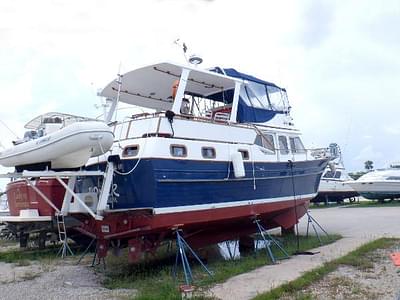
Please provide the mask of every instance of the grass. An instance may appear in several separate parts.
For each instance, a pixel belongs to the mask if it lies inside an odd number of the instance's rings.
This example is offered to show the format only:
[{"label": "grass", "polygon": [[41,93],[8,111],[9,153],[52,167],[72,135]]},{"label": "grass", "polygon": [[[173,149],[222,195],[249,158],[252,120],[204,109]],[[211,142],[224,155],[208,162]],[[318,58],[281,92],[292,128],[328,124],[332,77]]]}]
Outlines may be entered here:
[{"label": "grass", "polygon": [[37,250],[39,249],[31,250],[32,249],[24,250],[13,250],[5,252],[0,252],[0,261],[2,261],[8,263],[16,263],[20,265],[26,265],[27,261],[48,259],[51,258],[56,258],[56,256],[58,249],[54,248],[48,248],[50,249]]},{"label": "grass", "polygon": [[[152,259],[138,264],[126,264],[126,257],[121,258],[116,258],[111,256],[107,258],[107,267],[104,284],[108,288],[112,289],[119,288],[126,288],[139,290],[135,299],[147,300],[154,299],[181,299],[181,296],[176,287],[184,282],[180,265],[178,271],[179,275],[177,281],[174,280],[171,272],[175,261],[175,252],[169,253],[162,251],[160,255]],[[257,268],[271,263],[266,255],[266,251],[262,249],[256,255],[252,254],[233,261],[230,260],[226,261],[221,258],[216,259],[209,258],[207,262],[207,267],[215,273],[212,277],[205,273],[198,263],[190,259],[194,279],[197,289],[194,299],[212,299],[204,295],[204,291],[213,284],[222,282],[233,276],[251,271]],[[304,237],[300,237],[300,251],[305,251],[319,246],[318,238],[311,236],[308,238]],[[291,255],[297,250],[297,244],[295,236],[288,236],[281,240],[283,248]],[[275,258],[283,258],[283,254],[272,246]],[[331,242],[341,238],[337,234],[331,237]],[[323,241],[327,242],[326,236]]]},{"label": "grass", "polygon": [[396,207],[400,206],[400,201],[398,200],[394,200],[392,201],[386,200],[383,202],[382,202],[375,200],[364,200],[357,203],[353,203],[356,205],[352,206],[348,206],[348,208],[357,207]]},{"label": "grass", "polygon": [[343,203],[339,204],[332,202],[327,204],[327,205],[323,203],[316,204],[312,203],[310,206],[310,209],[323,209],[337,207],[350,208],[371,207],[396,207],[400,206],[400,201],[398,200],[386,200],[383,202],[376,200],[372,200],[362,199],[362,200],[351,203],[347,201]]},{"label": "grass", "polygon": [[[54,260],[60,257],[56,255],[60,249],[61,245],[55,245],[47,246],[46,249],[31,248],[23,249],[16,248],[12,250],[6,251],[0,251],[0,261],[8,263],[14,263],[20,266],[29,265],[31,261],[44,261],[49,263]],[[82,253],[82,249],[74,244],[73,243],[70,247],[75,255]]]},{"label": "grass", "polygon": [[285,295],[295,295],[315,282],[322,279],[326,275],[336,270],[341,265],[353,266],[361,270],[369,269],[373,267],[373,263],[370,258],[366,254],[370,253],[375,250],[380,249],[388,248],[398,242],[398,239],[382,238],[368,243],[360,247],[346,255],[330,262],[325,263],[323,266],[316,268],[308,272],[304,273],[304,275],[295,280],[282,285],[268,292],[261,294],[254,298],[254,300],[267,300],[278,299]]}]

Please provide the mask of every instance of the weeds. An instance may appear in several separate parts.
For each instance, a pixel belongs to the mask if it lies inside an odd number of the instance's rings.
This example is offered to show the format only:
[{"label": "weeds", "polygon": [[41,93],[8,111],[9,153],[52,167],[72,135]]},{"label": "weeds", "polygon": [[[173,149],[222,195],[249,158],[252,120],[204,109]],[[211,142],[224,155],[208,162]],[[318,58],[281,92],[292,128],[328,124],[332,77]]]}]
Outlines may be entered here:
[{"label": "weeds", "polygon": [[336,270],[339,266],[344,265],[351,266],[363,270],[369,269],[373,266],[371,261],[367,254],[378,249],[388,248],[395,244],[398,240],[389,238],[382,238],[368,243],[362,246],[342,257],[326,263],[322,266],[307,272],[302,276],[295,280],[282,285],[268,292],[258,295],[254,300],[265,300],[278,299],[287,294],[294,295],[298,292],[309,286],[315,282],[322,279],[326,275]]}]

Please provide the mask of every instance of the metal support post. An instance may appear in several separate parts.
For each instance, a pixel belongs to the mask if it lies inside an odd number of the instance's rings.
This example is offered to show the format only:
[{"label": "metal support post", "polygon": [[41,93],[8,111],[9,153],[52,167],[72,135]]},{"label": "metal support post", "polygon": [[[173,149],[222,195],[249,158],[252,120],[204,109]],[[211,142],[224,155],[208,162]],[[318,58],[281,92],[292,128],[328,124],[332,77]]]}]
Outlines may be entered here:
[{"label": "metal support post", "polygon": [[[276,264],[276,260],[272,252],[271,248],[271,244],[276,246],[282,251],[285,256],[284,258],[289,258],[289,255],[280,244],[278,240],[276,240],[273,236],[269,234],[265,228],[261,225],[259,220],[255,218],[254,223],[256,224],[258,231],[263,239],[266,246],[267,254],[270,258],[272,262],[272,263]],[[258,247],[258,243],[256,243],[256,251]]]},{"label": "metal support post", "polygon": [[317,227],[327,236],[328,240],[330,240],[331,239],[329,235],[324,229],[311,215],[308,210],[306,210],[307,218],[308,218],[307,223],[306,237],[310,236],[309,235],[309,231],[310,223],[313,228],[314,232],[318,239],[321,246],[323,245],[323,243],[318,232]]},{"label": "metal support post", "polygon": [[90,249],[92,245],[97,239],[96,237],[94,238],[93,238],[89,244],[80,257],[77,263],[77,265],[80,264],[80,263],[85,256],[86,256]]},{"label": "metal support post", "polygon": [[225,244],[226,248],[227,248],[230,259],[231,260],[235,260],[236,255],[236,251],[238,247],[238,240],[233,241],[234,245],[233,246],[233,250],[232,252],[231,245],[232,241],[226,241]]},{"label": "metal support post", "polygon": [[206,272],[211,276],[213,276],[212,272],[211,272],[196,254],[193,249],[189,246],[180,233],[183,231],[177,228],[175,232],[176,236],[176,249],[177,247],[175,263],[173,270],[173,275],[176,280],[177,270],[178,264],[180,259],[182,263],[185,279],[186,284],[189,285],[193,282],[193,276],[189,262],[186,254],[186,250],[189,250],[190,252],[196,259],[201,265]]}]

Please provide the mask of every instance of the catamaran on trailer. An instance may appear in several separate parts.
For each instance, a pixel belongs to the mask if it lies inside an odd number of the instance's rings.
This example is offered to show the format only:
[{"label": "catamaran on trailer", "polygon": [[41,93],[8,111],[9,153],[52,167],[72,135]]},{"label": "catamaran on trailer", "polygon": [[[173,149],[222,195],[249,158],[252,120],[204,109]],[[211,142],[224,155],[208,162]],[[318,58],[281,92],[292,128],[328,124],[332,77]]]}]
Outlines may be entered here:
[{"label": "catamaran on trailer", "polygon": [[[120,76],[105,87],[99,94],[112,102],[106,121],[115,137],[112,147],[100,155],[91,157],[78,172],[65,171],[61,172],[25,170],[17,175],[29,183],[34,178],[45,178],[55,180],[57,187],[63,187],[62,200],[53,214],[72,217],[81,223],[74,229],[96,240],[99,257],[105,256],[109,248],[129,246],[129,258],[136,261],[144,251],[155,251],[161,242],[173,238],[177,229],[181,230],[189,244],[198,247],[251,234],[257,231],[255,220],[262,222],[266,228],[282,227],[287,229],[293,227],[306,212],[309,202],[317,193],[320,177],[326,166],[329,158],[324,154],[305,149],[301,140],[300,133],[295,127],[291,115],[286,90],[274,84],[232,69],[216,68],[204,70],[196,66],[167,63],[159,63],[134,70]],[[121,120],[113,120],[120,102],[150,110]],[[26,190],[34,189],[41,201],[47,205],[52,202],[48,189],[40,195],[40,187],[31,184]],[[9,201],[16,201],[18,196],[9,194]],[[9,184],[9,192],[21,180]]]}]

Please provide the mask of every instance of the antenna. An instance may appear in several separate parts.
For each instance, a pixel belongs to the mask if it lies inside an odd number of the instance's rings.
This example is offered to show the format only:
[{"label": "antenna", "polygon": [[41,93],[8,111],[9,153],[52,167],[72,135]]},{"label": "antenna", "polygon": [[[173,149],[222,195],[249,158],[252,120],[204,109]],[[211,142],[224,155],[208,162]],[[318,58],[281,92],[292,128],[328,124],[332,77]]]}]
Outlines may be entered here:
[{"label": "antenna", "polygon": [[186,44],[178,38],[174,42],[174,44],[181,48],[181,49],[183,53],[184,58],[186,62],[189,62],[186,54],[187,50],[188,49]]},{"label": "antenna", "polygon": [[7,123],[3,122],[0,118],[0,123],[5,127],[18,139],[19,139],[18,135],[13,132],[6,124]]},{"label": "antenna", "polygon": [[117,109],[120,98],[122,83],[122,79],[123,75],[120,74],[120,70],[117,75],[118,76],[116,80],[116,82],[118,85],[117,95],[115,107],[116,107],[115,114],[115,121],[117,118],[117,111],[118,111]]}]

